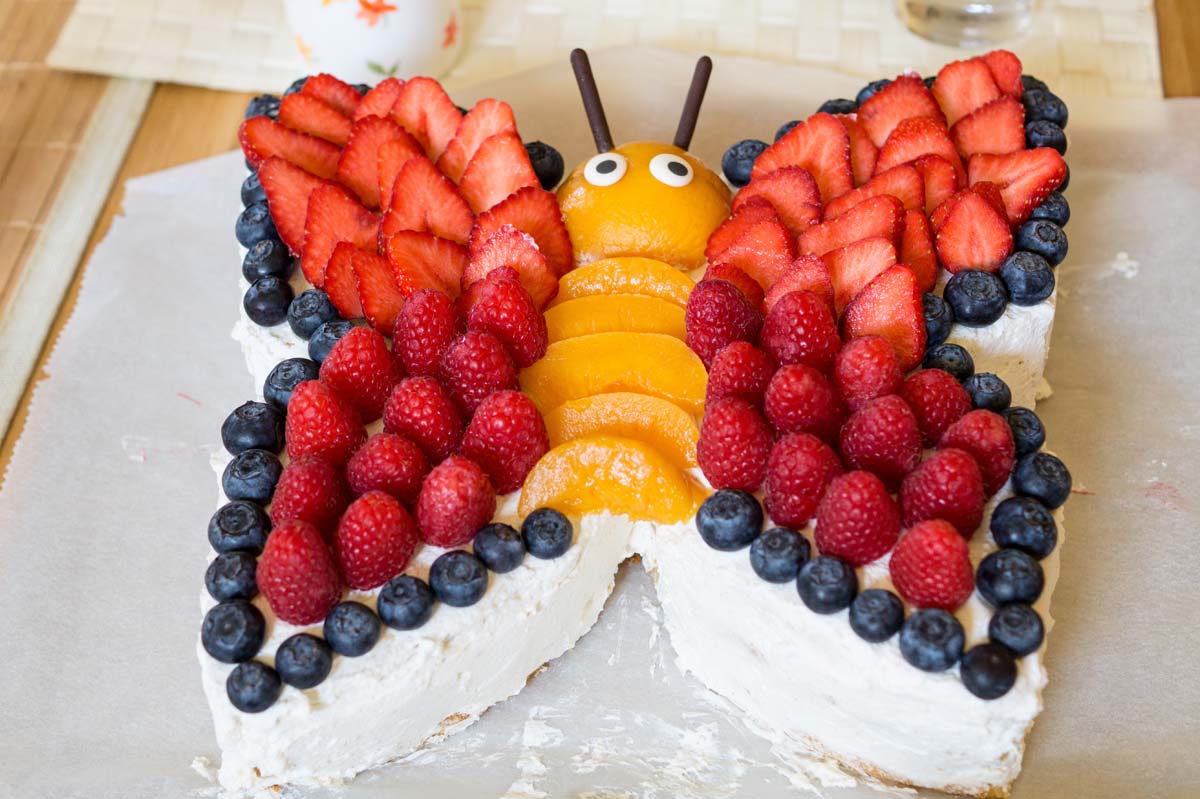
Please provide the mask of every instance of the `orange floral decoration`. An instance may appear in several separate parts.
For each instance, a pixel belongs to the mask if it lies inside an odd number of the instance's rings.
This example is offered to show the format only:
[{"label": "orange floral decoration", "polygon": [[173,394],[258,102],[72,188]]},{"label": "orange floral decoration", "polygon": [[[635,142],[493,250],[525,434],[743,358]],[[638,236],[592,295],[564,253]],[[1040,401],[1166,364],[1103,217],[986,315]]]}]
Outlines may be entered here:
[{"label": "orange floral decoration", "polygon": [[373,27],[386,15],[397,10],[397,6],[391,4],[383,0],[358,0],[360,8],[356,16],[366,21],[368,26]]}]

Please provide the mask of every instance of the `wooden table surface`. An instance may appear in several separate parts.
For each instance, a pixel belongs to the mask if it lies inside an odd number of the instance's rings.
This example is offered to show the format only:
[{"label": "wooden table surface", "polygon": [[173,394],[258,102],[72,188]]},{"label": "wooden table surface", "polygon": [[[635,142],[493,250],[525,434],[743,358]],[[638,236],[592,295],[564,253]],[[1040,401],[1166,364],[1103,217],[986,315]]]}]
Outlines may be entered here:
[{"label": "wooden table surface", "polygon": [[[11,313],[10,303],[24,261],[40,236],[55,233],[42,227],[48,209],[55,203],[63,176],[111,79],[48,70],[43,61],[72,6],[72,0],[0,0],[0,155],[0,314]],[[0,374],[0,382],[20,380],[24,389],[0,447],[0,485],[14,445],[22,429],[33,388],[45,375],[45,361],[77,298],[84,264],[120,209],[124,182],[130,178],[227,151],[237,146],[235,133],[249,95],[171,84],[157,84],[111,187],[81,257],[73,265],[73,277],[60,301],[31,376]],[[1200,0],[1156,0],[1164,94],[1168,97],[1200,95]]]}]

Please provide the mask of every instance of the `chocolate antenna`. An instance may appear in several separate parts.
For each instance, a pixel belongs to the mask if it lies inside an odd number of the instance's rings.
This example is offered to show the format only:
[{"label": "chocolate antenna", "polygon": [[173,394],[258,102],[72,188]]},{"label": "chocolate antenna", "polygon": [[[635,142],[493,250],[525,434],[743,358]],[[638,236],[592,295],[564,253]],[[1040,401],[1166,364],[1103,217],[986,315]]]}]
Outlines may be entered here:
[{"label": "chocolate antenna", "polygon": [[674,146],[687,151],[693,136],[700,109],[711,73],[712,67],[712,60],[707,56],[701,56],[697,61],[692,80],[686,99],[674,139]]},{"label": "chocolate antenna", "polygon": [[613,150],[613,142],[587,55],[583,49],[577,48],[570,53],[570,60],[579,88],[584,108],[598,153]]}]

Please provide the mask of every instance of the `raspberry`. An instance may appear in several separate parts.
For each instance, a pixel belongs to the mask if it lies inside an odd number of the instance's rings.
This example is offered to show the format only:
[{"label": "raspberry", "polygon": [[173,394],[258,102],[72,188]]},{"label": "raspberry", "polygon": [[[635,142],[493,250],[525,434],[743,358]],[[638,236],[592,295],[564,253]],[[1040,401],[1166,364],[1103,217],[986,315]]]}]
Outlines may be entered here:
[{"label": "raspberry", "polygon": [[733,398],[725,398],[708,405],[702,422],[697,447],[697,457],[700,468],[712,486],[718,489],[726,488],[754,491],[761,485],[766,475],[768,458],[772,444],[772,434],[762,414],[752,405],[744,400]]},{"label": "raspberry", "polygon": [[410,377],[401,381],[394,389],[385,406],[383,415],[385,431],[407,437],[419,446],[431,463],[437,463],[456,451],[461,440],[463,424],[460,412],[447,391],[438,380],[430,377]]},{"label": "raspberry", "polygon": [[724,280],[708,279],[699,282],[692,290],[685,310],[686,343],[701,359],[706,367],[710,366],[717,353],[733,341],[753,341],[758,337],[762,322],[761,314],[732,283]]},{"label": "raspberry", "polygon": [[477,330],[470,330],[454,340],[443,356],[440,368],[440,375],[445,385],[460,406],[469,417],[484,398],[497,391],[516,388],[517,376],[513,362],[502,342],[489,332]]},{"label": "raspberry", "polygon": [[830,482],[817,508],[813,539],[821,553],[838,557],[856,566],[867,564],[882,556],[895,545],[900,529],[900,511],[883,482],[874,474],[864,471],[852,471],[835,478]]},{"label": "raspberry", "polygon": [[406,509],[393,497],[381,491],[369,491],[350,504],[338,524],[334,540],[334,551],[343,576],[350,589],[370,590],[383,584],[402,571],[408,564],[418,541],[418,528]]},{"label": "raspberry", "polygon": [[416,514],[422,540],[432,545],[448,548],[460,546],[470,541],[479,530],[491,520],[496,508],[496,494],[487,476],[480,466],[468,458],[456,455],[448,458],[432,470],[425,480],[418,499]]},{"label": "raspberry", "polygon": [[934,452],[902,481],[900,496],[904,524],[909,526],[926,519],[939,518],[951,523],[963,537],[969,539],[981,524],[985,499],[981,472],[973,458],[964,451],[956,449],[943,449]]},{"label": "raspberry", "polygon": [[415,292],[407,298],[397,317],[393,337],[393,352],[409,375],[436,376],[442,356],[451,343],[463,330],[462,321],[457,312],[454,301],[444,293],[433,289],[423,289]]},{"label": "raspberry", "polygon": [[870,400],[880,396],[896,393],[903,379],[903,373],[895,350],[887,340],[877,336],[865,336],[853,339],[846,343],[836,357],[833,375],[833,381],[849,409],[856,412]]},{"label": "raspberry", "polygon": [[287,521],[297,519],[310,523],[326,534],[332,530],[348,501],[342,477],[338,470],[320,458],[309,455],[291,461],[281,474],[271,501],[269,512],[272,524],[277,526]]},{"label": "raspberry", "polygon": [[351,490],[356,496],[375,490],[383,491],[393,496],[408,508],[414,507],[423,480],[430,468],[429,461],[420,447],[416,443],[401,435],[383,432],[371,436],[348,461],[345,474]]},{"label": "raspberry", "polygon": [[400,366],[394,361],[383,336],[371,327],[358,327],[351,330],[337,341],[320,367],[320,380],[354,404],[365,423],[379,418],[392,388],[402,375]]},{"label": "raspberry", "polygon": [[463,437],[461,453],[479,464],[488,475],[498,493],[509,493],[521,487],[528,473],[549,448],[547,431],[541,415],[530,399],[520,391],[502,391],[491,395],[481,402],[467,427]]},{"label": "raspberry", "polygon": [[351,402],[345,399],[322,381],[305,381],[295,387],[289,404],[285,426],[286,448],[288,456],[294,459],[309,455],[316,455],[336,466],[343,465],[366,437],[359,413]]},{"label": "raspberry", "polygon": [[839,441],[842,457],[849,468],[870,470],[881,478],[890,486],[898,486],[905,475],[919,464],[921,453],[921,441],[915,415],[899,396],[888,395],[872,400],[850,417],[842,428]]},{"label": "raspberry", "polygon": [[776,524],[795,529],[803,528],[812,517],[828,482],[842,472],[841,463],[831,448],[815,436],[804,433],[792,433],[778,440],[772,448],[767,467],[765,506],[770,517]]},{"label": "raspberry", "polygon": [[341,581],[333,557],[316,527],[302,520],[290,520],[274,528],[268,537],[267,542],[256,568],[256,578],[259,589],[278,618],[293,625],[308,625],[320,622],[340,599],[342,590]]},{"label": "raspberry", "polygon": [[821,373],[811,367],[800,364],[792,364],[779,369],[771,379],[766,392],[764,404],[767,417],[779,435],[796,432],[810,433],[829,443],[835,442],[839,431],[845,419],[845,409],[832,386]]},{"label": "raspberry", "polygon": [[801,363],[814,368],[826,375],[830,372],[841,343],[837,327],[826,303],[815,293],[807,291],[795,291],[785,295],[771,308],[762,327],[759,344],[781,365]]},{"label": "raspberry", "polygon": [[923,369],[905,379],[898,392],[912,410],[916,417],[924,445],[930,447],[935,445],[947,428],[972,409],[970,395],[953,376],[941,369]]},{"label": "raspberry", "polygon": [[528,367],[544,355],[548,344],[548,333],[544,318],[532,299],[517,279],[497,278],[493,272],[485,279],[477,297],[468,312],[467,320],[469,329],[486,331],[494,335],[505,345],[517,368]]},{"label": "raspberry", "polygon": [[889,565],[891,578],[899,594],[909,603],[922,608],[938,608],[951,612],[964,603],[973,591],[974,579],[967,542],[950,523],[939,519],[921,521],[908,529],[895,546]]},{"label": "raspberry", "polygon": [[766,388],[776,367],[770,357],[747,341],[736,341],[729,344],[716,354],[709,369],[706,391],[706,403],[725,397],[736,397],[761,407]]},{"label": "raspberry", "polygon": [[991,411],[979,409],[969,412],[949,427],[941,437],[937,445],[939,449],[954,448],[963,450],[975,460],[981,471],[985,493],[989,497],[995,494],[1007,481],[1012,471],[1015,458],[1015,446],[1011,429],[1001,416]]}]

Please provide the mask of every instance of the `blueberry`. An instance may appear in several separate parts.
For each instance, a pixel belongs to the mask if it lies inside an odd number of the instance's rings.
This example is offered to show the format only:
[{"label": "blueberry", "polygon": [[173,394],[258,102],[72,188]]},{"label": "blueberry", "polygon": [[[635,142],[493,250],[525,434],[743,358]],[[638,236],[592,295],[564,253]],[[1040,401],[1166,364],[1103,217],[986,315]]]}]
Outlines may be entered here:
[{"label": "blueberry", "polygon": [[202,623],[201,638],[204,649],[215,659],[224,663],[236,663],[248,660],[258,652],[265,638],[266,628],[264,617],[257,607],[245,599],[234,599],[218,603],[206,613]]},{"label": "blueberry", "polygon": [[287,281],[281,278],[269,276],[260,278],[251,284],[243,299],[243,306],[249,318],[255,323],[263,327],[269,327],[282,323],[287,317],[288,308],[294,296],[293,289]]},{"label": "blueberry", "polygon": [[1047,220],[1028,220],[1018,228],[1014,237],[1014,245],[1016,249],[1028,251],[1042,256],[1052,266],[1057,266],[1065,258],[1068,248],[1067,236],[1060,226]]},{"label": "blueberry", "polygon": [[380,637],[382,626],[380,618],[368,607],[360,602],[350,601],[343,601],[333,607],[324,620],[323,633],[325,640],[334,651],[343,656],[354,657],[364,655],[374,647]]},{"label": "blueberry", "polygon": [[331,672],[333,660],[333,653],[328,643],[321,638],[307,633],[298,633],[288,638],[279,645],[275,657],[275,668],[283,682],[301,689],[311,688],[321,683]]},{"label": "blueberry", "polygon": [[1023,93],[1021,100],[1026,112],[1025,117],[1026,123],[1041,120],[1053,122],[1061,128],[1066,128],[1068,119],[1068,112],[1066,104],[1057,96],[1046,89],[1031,89]]},{"label": "blueberry", "polygon": [[856,104],[861,106],[867,100],[891,83],[891,79],[881,79],[872,82],[863,87],[856,96],[855,100]]},{"label": "blueberry", "polygon": [[818,108],[817,113],[844,114],[854,113],[858,108],[858,102],[849,99],[840,98],[827,100]]},{"label": "blueberry", "polygon": [[927,608],[916,611],[905,620],[900,630],[899,643],[901,654],[908,663],[924,671],[937,672],[949,669],[959,660],[963,652],[965,637],[962,625],[953,615],[942,609]]},{"label": "blueberry", "polygon": [[1040,561],[1053,551],[1057,543],[1057,526],[1051,513],[1038,499],[1017,496],[1008,498],[998,504],[992,514],[989,527],[993,538],[999,547],[1020,550]]},{"label": "blueberry", "polygon": [[319,289],[308,289],[293,299],[288,308],[287,319],[290,327],[297,336],[307,340],[320,325],[326,322],[340,318],[338,311],[326,293]]},{"label": "blueberry", "polygon": [[1065,154],[1068,144],[1064,131],[1056,124],[1047,120],[1037,120],[1026,123],[1025,128],[1026,148],[1033,149],[1043,147],[1053,148],[1061,154]]},{"label": "blueberry", "polygon": [[243,206],[246,207],[256,203],[267,203],[267,197],[258,177],[257,172],[251,172],[245,179],[241,186],[241,198]]},{"label": "blueberry", "polygon": [[377,601],[377,611],[383,622],[393,629],[408,630],[419,628],[432,616],[435,599],[434,593],[425,581],[409,575],[400,575],[388,582],[379,593]]},{"label": "blueberry", "polygon": [[243,278],[252,283],[263,277],[271,276],[286,279],[293,270],[295,262],[287,248],[280,239],[271,238],[261,240],[250,247],[242,263]]},{"label": "blueberry", "polygon": [[536,175],[542,188],[551,192],[560,182],[564,173],[564,161],[560,152],[553,147],[540,141],[532,141],[524,145]]},{"label": "blueberry", "polygon": [[526,552],[523,538],[520,532],[509,524],[495,523],[486,526],[479,531],[473,540],[473,551],[492,572],[499,573],[507,573],[517,568],[523,562]]},{"label": "blueberry", "polygon": [[956,320],[963,325],[973,327],[989,325],[997,320],[1002,316],[1008,300],[1007,292],[1001,279],[990,272],[972,269],[967,269],[954,274],[947,283],[942,297],[953,309]]},{"label": "blueberry", "polygon": [[948,372],[961,382],[965,380],[974,373],[974,365],[973,358],[967,350],[958,344],[944,343],[927,350],[922,364],[926,368],[936,368]]},{"label": "blueberry", "polygon": [[527,551],[535,557],[542,559],[551,559],[559,557],[569,549],[573,541],[574,531],[571,522],[560,512],[551,508],[539,508],[527,516],[521,525],[521,534]]},{"label": "blueberry", "polygon": [[263,395],[266,401],[276,407],[285,411],[295,387],[302,382],[319,378],[319,366],[313,361],[306,358],[291,358],[282,361],[273,368],[264,382]]},{"label": "blueberry", "polygon": [[889,639],[900,630],[904,620],[904,606],[898,597],[889,590],[873,588],[864,591],[854,598],[850,606],[849,619],[852,630],[861,638],[869,642],[878,643]]},{"label": "blueberry", "polygon": [[250,449],[236,455],[227,465],[222,476],[222,487],[227,497],[232,500],[247,500],[264,504],[269,502],[282,471],[282,466],[279,460],[273,453],[257,449]]},{"label": "blueberry", "polygon": [[233,456],[250,449],[261,449],[276,453],[282,449],[284,441],[284,416],[279,410],[265,403],[248,401],[232,411],[221,426],[221,436],[224,447]]},{"label": "blueberry", "polygon": [[1072,484],[1071,474],[1061,460],[1052,454],[1041,452],[1036,452],[1019,458],[1013,473],[1013,490],[1019,495],[1030,496],[1040,500],[1049,508],[1053,509],[1061,506],[1069,497]]},{"label": "blueberry", "polygon": [[827,614],[836,612],[850,605],[858,590],[858,580],[854,567],[839,558],[823,555],[819,555],[806,563],[801,569],[797,578],[797,589],[802,600],[807,607],[817,613]]},{"label": "blueberry", "polygon": [[989,372],[973,374],[962,383],[971,398],[973,408],[989,410],[998,413],[1008,408],[1012,400],[1011,391],[1007,384],[995,374]]},{"label": "blueberry", "polygon": [[292,94],[300,92],[304,87],[310,76],[303,76],[293,81],[283,93],[285,97]]},{"label": "blueberry", "polygon": [[452,550],[440,555],[431,566],[429,577],[429,584],[438,600],[453,607],[465,607],[477,603],[485,592],[488,581],[488,572],[483,562],[473,554],[462,550]]},{"label": "blueberry", "polygon": [[237,239],[243,246],[248,247],[261,240],[277,238],[278,234],[266,202],[262,201],[250,204],[240,213],[235,225],[235,234]]},{"label": "blueberry", "polygon": [[280,98],[271,94],[261,94],[251,99],[245,109],[244,118],[247,119],[257,116],[266,116],[277,119],[280,103]]},{"label": "blueberry", "polygon": [[1021,75],[1021,81],[1024,91],[1035,89],[1043,91],[1049,91],[1048,85],[1036,77],[1029,75]]},{"label": "blueberry", "polygon": [[460,115],[465,116],[470,110],[462,106],[456,105],[456,108],[460,114]]},{"label": "blueberry", "polygon": [[309,358],[318,364],[324,361],[338,340],[352,329],[354,325],[346,320],[339,319],[326,322],[316,328],[309,340],[308,347]]},{"label": "blueberry", "polygon": [[1008,423],[1012,432],[1018,458],[1035,452],[1045,443],[1045,429],[1039,417],[1032,410],[1019,406],[1002,410],[1002,415]]},{"label": "blueberry", "polygon": [[1050,296],[1054,291],[1056,279],[1050,264],[1040,255],[1030,252],[1019,251],[1011,254],[1002,264],[999,273],[1006,286],[1011,301],[1018,306],[1029,306],[1038,304]]},{"label": "blueberry", "polygon": [[735,551],[750,545],[761,532],[763,521],[762,507],[756,498],[745,491],[730,489],[720,489],[710,496],[701,504],[696,516],[696,523],[699,533],[707,545],[720,551]]},{"label": "blueberry", "polygon": [[1030,215],[1030,219],[1042,219],[1054,222],[1060,226],[1065,226],[1070,218],[1070,210],[1068,202],[1060,191],[1056,191],[1047,196],[1040,204],[1033,209]]},{"label": "blueberry", "polygon": [[960,676],[965,687],[973,694],[982,699],[989,700],[1001,697],[1011,689],[1016,679],[1016,665],[1013,655],[1007,648],[995,643],[983,643],[973,647],[963,655],[960,670]]},{"label": "blueberry", "polygon": [[365,95],[371,90],[372,86],[368,84],[362,83],[354,84],[353,87],[357,93],[361,96]]},{"label": "blueberry", "polygon": [[936,81],[936,75],[931,76],[927,76],[923,78],[923,82],[926,88],[931,90],[933,86]]},{"label": "blueberry", "polygon": [[774,141],[778,141],[798,125],[800,124],[800,120],[790,120],[790,121],[783,123],[777,130],[774,136]]},{"label": "blueberry", "polygon": [[774,526],[753,540],[749,550],[751,567],[760,578],[773,583],[786,583],[796,578],[802,566],[808,561],[810,554],[810,545],[808,540],[793,530]]},{"label": "blueberry", "polygon": [[242,500],[230,502],[220,507],[210,519],[208,527],[208,539],[213,549],[219,553],[243,551],[256,555],[261,553],[271,526],[269,518],[265,510],[257,504]]},{"label": "blueberry", "polygon": [[738,142],[729,147],[722,156],[722,171],[729,182],[736,187],[744,186],[749,182],[754,163],[757,158],[768,146],[764,141],[753,139],[747,139]]},{"label": "blueberry", "polygon": [[248,713],[258,713],[266,710],[277,700],[282,690],[282,685],[278,671],[258,661],[250,661],[240,664],[231,671],[226,682],[226,692],[230,701],[238,710]]},{"label": "blueberry", "polygon": [[988,632],[990,640],[1007,648],[1018,657],[1024,656],[1038,650],[1044,638],[1044,625],[1038,613],[1027,604],[1014,603],[1002,606],[996,610],[989,623]]},{"label": "blueberry", "polygon": [[931,348],[941,344],[948,338],[955,320],[953,309],[938,295],[931,293],[925,293],[922,298],[927,339],[927,346]]},{"label": "blueberry", "polygon": [[979,564],[976,575],[976,587],[980,595],[993,607],[1015,602],[1031,604],[1040,596],[1044,586],[1044,575],[1040,564],[1031,555],[1016,549],[1000,549],[986,556]]},{"label": "blueberry", "polygon": [[1058,188],[1058,192],[1065,192],[1070,182],[1071,173],[1069,164],[1065,164],[1065,174],[1063,179]]},{"label": "blueberry", "polygon": [[205,585],[208,592],[218,602],[234,599],[252,599],[258,592],[256,581],[256,557],[251,552],[235,551],[218,555],[210,564],[205,573]]}]

